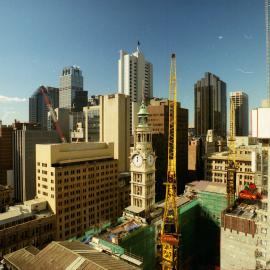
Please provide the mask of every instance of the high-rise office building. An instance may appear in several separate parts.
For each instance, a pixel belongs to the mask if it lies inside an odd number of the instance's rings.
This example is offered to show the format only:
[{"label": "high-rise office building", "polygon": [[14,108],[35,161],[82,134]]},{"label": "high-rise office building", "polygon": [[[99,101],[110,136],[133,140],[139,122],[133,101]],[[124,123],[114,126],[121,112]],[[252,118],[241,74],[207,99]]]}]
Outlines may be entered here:
[{"label": "high-rise office building", "polygon": [[[148,124],[152,131],[152,136],[153,148],[157,157],[156,164],[157,171],[156,172],[156,201],[164,199],[165,195],[165,186],[163,184],[167,177],[168,142],[169,113],[168,100],[156,99],[151,99],[148,108],[149,115],[148,118]],[[177,170],[176,174],[177,176],[178,190],[178,194],[182,193],[187,180],[188,166],[188,110],[184,108],[181,108],[179,102],[177,105],[177,151],[176,160]]]},{"label": "high-rise office building", "polygon": [[[48,127],[48,116],[47,118],[48,113],[48,109],[44,101],[44,98],[42,92],[41,94],[38,88],[29,99],[29,122],[38,124],[43,129],[47,129]],[[47,86],[48,92],[47,96],[48,95],[52,105],[54,109],[55,108],[59,107],[59,90],[58,88]]]},{"label": "high-rise office building", "polygon": [[[130,133],[134,135],[135,128],[137,125],[137,113],[142,100],[143,94],[146,99],[147,100],[153,97],[153,67],[151,63],[144,58],[144,56],[137,46],[137,49],[134,53],[130,54],[127,53],[122,50],[120,52],[120,58],[118,61],[118,92],[130,96],[130,122],[131,124],[130,129]],[[142,93],[142,89],[144,89],[144,93]]]},{"label": "high-rise office building", "polygon": [[66,108],[71,109],[75,111],[82,111],[83,106],[87,106],[88,100],[88,92],[83,90],[83,79],[82,72],[79,67],[73,66],[69,66],[71,67],[66,67],[64,68],[60,77],[60,82],[59,103],[59,107],[62,108]]},{"label": "high-rise office building", "polygon": [[206,136],[208,129],[214,130],[215,134],[218,136],[226,137],[227,122],[226,87],[226,83],[220,80],[216,75],[206,72],[205,77],[200,80],[194,85],[195,107],[194,113],[195,115],[195,132],[197,136]]},{"label": "high-rise office building", "polygon": [[118,215],[118,161],[114,157],[114,153],[113,144],[99,143],[89,143],[84,142],[80,143],[52,144],[36,145],[36,179],[37,197],[46,199],[52,210],[56,215],[56,236],[57,240],[61,240],[76,236],[81,236],[85,231],[91,227],[99,227],[111,221],[115,221]]},{"label": "high-rise office building", "polygon": [[235,135],[238,136],[248,136],[249,130],[249,117],[248,100],[248,96],[245,92],[239,91],[235,92],[230,93],[230,102],[234,102],[235,114]]},{"label": "high-rise office building", "polygon": [[118,166],[119,172],[129,172],[129,162],[130,138],[129,129],[130,125],[129,118],[129,103],[130,97],[124,94],[110,94],[110,95],[99,96],[99,106],[94,106],[84,107],[85,123],[85,135],[86,141],[97,141],[98,138],[100,142],[114,142],[114,148],[115,158],[118,159]]},{"label": "high-rise office building", "polygon": [[0,183],[1,185],[5,185],[10,184],[8,180],[8,172],[13,170],[12,169],[12,130],[13,130],[12,126],[8,126],[2,125],[2,123],[0,120]]},{"label": "high-rise office building", "polygon": [[50,131],[40,130],[40,128],[24,125],[20,128],[14,129],[12,138],[13,142],[13,166],[14,188],[14,192],[15,200],[19,202],[24,202],[22,201],[33,199],[36,194],[36,187],[35,182],[36,176],[35,171],[36,173],[35,167],[36,153],[35,149],[37,144],[56,143],[60,142],[58,134],[54,131]]}]

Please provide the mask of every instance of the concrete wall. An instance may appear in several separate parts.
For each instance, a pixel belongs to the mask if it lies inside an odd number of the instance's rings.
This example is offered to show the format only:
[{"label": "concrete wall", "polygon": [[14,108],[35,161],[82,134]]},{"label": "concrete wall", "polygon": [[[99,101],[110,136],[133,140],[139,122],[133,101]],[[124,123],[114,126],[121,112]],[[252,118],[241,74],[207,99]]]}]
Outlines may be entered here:
[{"label": "concrete wall", "polygon": [[251,270],[256,269],[255,253],[256,247],[256,237],[249,234],[245,235],[245,233],[237,232],[233,230],[231,231],[228,229],[224,230],[222,227],[221,232],[221,258],[220,262],[221,270]]}]

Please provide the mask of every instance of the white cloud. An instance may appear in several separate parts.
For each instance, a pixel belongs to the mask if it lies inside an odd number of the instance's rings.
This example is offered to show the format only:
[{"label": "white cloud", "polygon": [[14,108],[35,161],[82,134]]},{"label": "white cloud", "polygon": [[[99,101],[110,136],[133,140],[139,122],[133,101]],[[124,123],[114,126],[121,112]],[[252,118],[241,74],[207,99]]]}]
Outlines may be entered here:
[{"label": "white cloud", "polygon": [[0,95],[0,103],[4,103],[17,102],[26,102],[27,100],[26,98],[12,97],[4,96]]},{"label": "white cloud", "polygon": [[218,39],[221,40],[224,38],[221,34],[219,37],[218,35]]},{"label": "white cloud", "polygon": [[14,117],[15,114],[16,116],[16,111],[8,111],[4,112],[5,113],[1,116],[1,120],[3,120],[3,122],[8,122],[9,119]]},{"label": "white cloud", "polygon": [[236,71],[238,71],[244,74],[253,74],[256,72],[252,71],[248,71],[244,70],[241,68],[237,68]]}]

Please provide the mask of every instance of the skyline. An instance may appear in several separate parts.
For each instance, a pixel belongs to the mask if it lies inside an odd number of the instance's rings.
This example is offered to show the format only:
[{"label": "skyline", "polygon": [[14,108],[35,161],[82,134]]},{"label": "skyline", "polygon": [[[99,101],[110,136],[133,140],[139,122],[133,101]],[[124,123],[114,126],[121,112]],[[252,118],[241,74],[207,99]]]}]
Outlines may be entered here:
[{"label": "skyline", "polygon": [[193,125],[194,93],[194,83],[203,77],[205,72],[210,71],[227,83],[227,105],[229,100],[229,92],[243,90],[249,95],[250,103],[249,109],[259,106],[262,99],[266,98],[265,75],[265,46],[264,1],[216,1],[212,0],[200,1],[171,1],[170,5],[161,1],[155,1],[155,5],[147,1],[141,1],[136,5],[122,5],[122,1],[77,1],[75,6],[72,1],[59,2],[49,0],[45,3],[34,1],[21,2],[17,0],[7,3],[3,1],[0,5],[0,30],[4,38],[0,45],[0,60],[2,64],[0,68],[0,118],[5,123],[11,123],[15,118],[21,121],[28,121],[28,99],[41,84],[59,87],[59,78],[62,68],[71,65],[79,65],[84,75],[84,88],[89,91],[89,96],[96,94],[105,94],[117,92],[117,64],[120,48],[130,53],[136,49],[138,39],[141,44],[140,50],[153,65],[153,82],[154,96],[167,98],[169,79],[169,59],[172,52],[176,52],[177,62],[178,96],[182,107],[189,109],[189,123]]}]

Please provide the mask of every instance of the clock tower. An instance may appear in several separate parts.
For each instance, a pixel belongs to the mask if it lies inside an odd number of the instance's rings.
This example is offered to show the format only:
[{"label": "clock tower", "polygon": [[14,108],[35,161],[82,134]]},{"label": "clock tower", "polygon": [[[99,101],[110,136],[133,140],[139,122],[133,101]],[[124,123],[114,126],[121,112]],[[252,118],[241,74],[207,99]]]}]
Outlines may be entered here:
[{"label": "clock tower", "polygon": [[152,147],[152,133],[151,129],[148,125],[148,111],[146,106],[143,100],[138,113],[138,125],[135,132],[134,137],[134,147],[131,147],[130,163],[131,179],[131,205],[126,209],[132,212],[136,215],[143,216],[147,216],[151,208],[155,202],[155,163],[156,157]]}]

